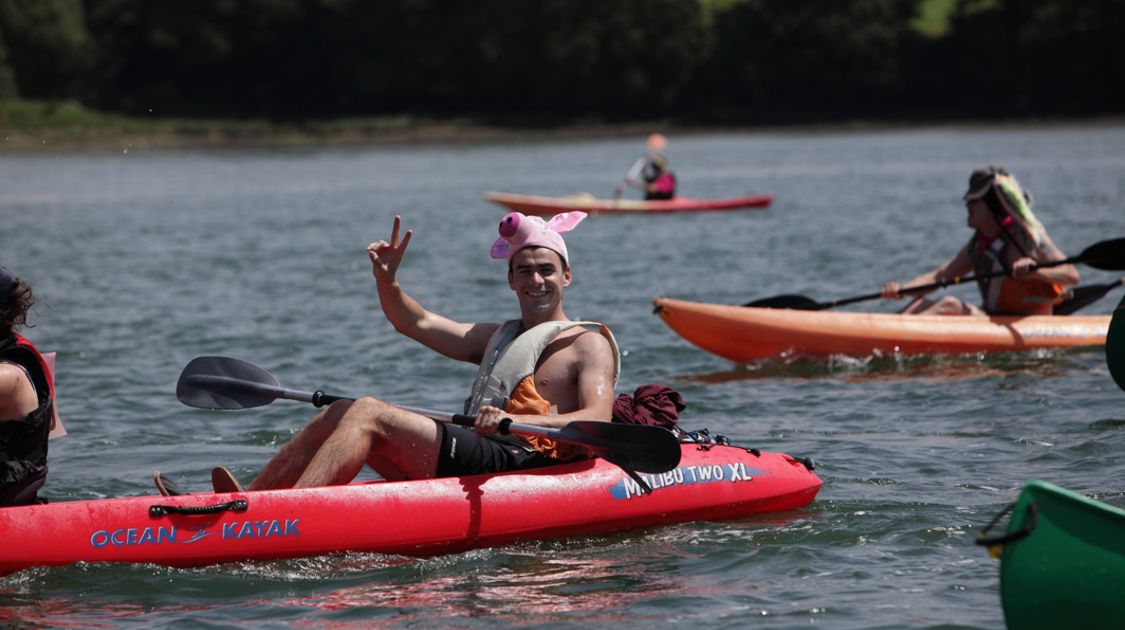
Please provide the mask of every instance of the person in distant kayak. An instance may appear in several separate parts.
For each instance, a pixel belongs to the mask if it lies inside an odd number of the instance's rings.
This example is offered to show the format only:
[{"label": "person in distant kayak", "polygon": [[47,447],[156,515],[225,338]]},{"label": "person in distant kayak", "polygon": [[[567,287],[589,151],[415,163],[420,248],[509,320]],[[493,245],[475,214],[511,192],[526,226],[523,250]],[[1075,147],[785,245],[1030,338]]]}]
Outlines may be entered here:
[{"label": "person in distant kayak", "polygon": [[651,155],[639,173],[630,172],[626,177],[626,182],[631,186],[645,192],[645,200],[667,200],[675,198],[676,188],[676,179],[674,173],[667,168],[667,158],[662,154],[656,153]]},{"label": "person in distant kayak", "polygon": [[625,177],[623,185],[619,185],[613,194],[613,199],[618,199],[624,191],[624,184],[644,192],[646,200],[668,200],[674,198],[676,193],[676,178],[674,173],[668,169],[668,161],[663,152],[668,142],[666,137],[659,133],[652,133],[646,141],[646,155],[637,160]]},{"label": "person in distant kayak", "polygon": [[968,243],[951,259],[938,267],[903,284],[889,281],[880,292],[885,299],[899,299],[904,295],[903,287],[952,281],[971,272],[978,276],[1003,270],[1007,275],[976,279],[984,302],[981,308],[951,296],[932,301],[917,293],[908,293],[913,299],[901,312],[909,314],[998,315],[1014,315],[1051,314],[1054,304],[1060,301],[1067,286],[1077,285],[1079,278],[1079,271],[1071,264],[1034,269],[1037,263],[1065,260],[1066,256],[1056,247],[1031,210],[1032,199],[1015,178],[1002,167],[990,165],[973,170],[965,197],[967,211],[967,226],[975,230]]},{"label": "person in distant kayak", "polygon": [[518,438],[497,433],[502,419],[549,428],[560,428],[574,420],[611,420],[620,361],[616,343],[607,327],[591,322],[570,322],[563,310],[563,291],[571,282],[570,260],[561,233],[570,230],[586,216],[582,211],[556,215],[550,222],[516,213],[507,214],[499,225],[500,237],[492,246],[491,256],[508,261],[507,280],[519,303],[520,318],[503,323],[460,323],[426,310],[401,288],[396,274],[413,232],[409,231],[399,240],[401,219],[395,216],[390,242],[378,240],[367,248],[383,313],[397,331],[450,358],[481,365],[464,412],[477,418],[473,429],[439,422],[370,397],[335,403],[312,419],[265,467],[249,486],[250,490],[347,484],[366,463],[388,481],[499,472],[535,467],[586,456],[584,450],[542,438]]},{"label": "person in distant kayak", "polygon": [[44,483],[47,475],[48,436],[53,426],[53,410],[54,400],[51,375],[46,361],[32,343],[15,331],[17,327],[25,325],[28,312],[35,302],[30,285],[13,274],[6,268],[0,265],[0,507],[31,504],[38,501],[37,493]]}]

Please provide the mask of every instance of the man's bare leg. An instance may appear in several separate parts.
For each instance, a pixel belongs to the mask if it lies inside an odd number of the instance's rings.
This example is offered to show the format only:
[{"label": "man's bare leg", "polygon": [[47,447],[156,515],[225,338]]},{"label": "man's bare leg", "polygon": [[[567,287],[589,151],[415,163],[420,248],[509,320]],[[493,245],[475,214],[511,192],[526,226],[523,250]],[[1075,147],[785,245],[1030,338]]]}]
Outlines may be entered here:
[{"label": "man's bare leg", "polygon": [[340,420],[354,403],[350,401],[337,401],[316,416],[286,444],[279,451],[266,465],[248,487],[250,491],[293,487],[319,449],[334,431]]},{"label": "man's bare leg", "polygon": [[370,463],[386,480],[434,478],[441,433],[435,421],[371,398],[362,398],[353,403],[336,423],[335,428],[315,453],[295,483],[293,487],[312,487],[346,484],[353,480],[365,463]]},{"label": "man's bare leg", "polygon": [[900,313],[907,314],[948,315],[979,315],[984,313],[978,307],[964,302],[953,296],[946,296],[936,301],[921,298],[917,298],[905,307]]}]

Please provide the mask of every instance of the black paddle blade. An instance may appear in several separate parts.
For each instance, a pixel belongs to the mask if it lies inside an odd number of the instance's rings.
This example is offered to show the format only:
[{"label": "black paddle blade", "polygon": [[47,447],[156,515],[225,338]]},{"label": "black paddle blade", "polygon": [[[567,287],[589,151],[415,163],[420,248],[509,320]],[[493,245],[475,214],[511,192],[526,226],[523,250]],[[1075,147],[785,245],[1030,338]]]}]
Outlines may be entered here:
[{"label": "black paddle blade", "polygon": [[1071,296],[1053,307],[1053,315],[1069,315],[1100,299],[1113,289],[1125,283],[1125,278],[1110,283],[1079,286],[1074,288],[1071,292]]},{"label": "black paddle blade", "polygon": [[1104,270],[1116,271],[1125,270],[1125,237],[1098,242],[1082,251],[1076,259],[1093,268]]},{"label": "black paddle blade", "polygon": [[194,358],[183,370],[177,384],[176,395],[179,400],[189,406],[207,409],[241,409],[266,405],[279,397],[273,393],[280,390],[279,383],[271,374],[252,364],[237,359],[213,356]]},{"label": "black paddle blade", "polygon": [[680,442],[673,433],[661,427],[594,421],[573,421],[559,431],[561,440],[569,438],[589,448],[592,452],[624,469],[649,473],[660,473],[672,470],[679,465],[681,454]]},{"label": "black paddle blade", "polygon": [[820,310],[820,304],[814,300],[805,296],[792,294],[787,294],[757,300],[743,304],[744,307],[770,308],[786,308],[802,310]]}]

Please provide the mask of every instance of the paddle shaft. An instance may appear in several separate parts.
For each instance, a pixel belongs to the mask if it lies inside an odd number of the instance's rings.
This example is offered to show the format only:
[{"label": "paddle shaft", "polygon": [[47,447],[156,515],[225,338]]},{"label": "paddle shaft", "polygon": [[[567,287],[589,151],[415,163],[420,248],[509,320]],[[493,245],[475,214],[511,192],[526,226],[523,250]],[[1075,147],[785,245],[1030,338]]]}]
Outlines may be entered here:
[{"label": "paddle shaft", "polygon": [[[1117,238],[1098,242],[1088,247],[1077,256],[1057,261],[1046,261],[1030,267],[1032,270],[1068,264],[1082,263],[1096,269],[1109,270],[1125,270],[1125,238]],[[743,306],[765,308],[789,308],[803,310],[823,310],[834,307],[881,298],[883,292],[877,292],[864,295],[825,302],[819,302],[801,295],[784,295],[761,299],[743,304]],[[935,289],[942,288],[968,281],[1009,275],[1011,270],[1002,270],[979,275],[959,276],[950,280],[909,287],[901,288],[900,293],[926,292]]]},{"label": "paddle shaft", "polygon": [[[354,398],[326,394],[322,389],[312,392],[290,389],[226,376],[195,374],[186,378],[189,384],[203,388],[236,388],[257,394],[266,398],[291,400],[310,403],[319,408],[341,400],[350,401]],[[464,426],[471,426],[475,424],[476,417],[463,414],[452,414],[439,411],[395,405],[401,409],[436,420]],[[512,433],[550,436],[543,433],[549,429],[514,423],[508,418],[500,426],[500,433],[505,434]]]},{"label": "paddle shaft", "polygon": [[[966,282],[1009,275],[1010,270],[1001,270],[984,274],[962,276],[958,276],[950,280],[946,280],[900,289],[900,293],[904,294],[909,293],[926,292],[936,289],[945,288]],[[823,310],[849,304],[881,298],[882,292],[878,292],[826,302],[816,303],[815,307],[811,307],[805,310]],[[1074,258],[1040,263],[1031,267],[1033,271],[1042,268],[1065,265],[1083,261],[1081,256]]]},{"label": "paddle shaft", "polygon": [[615,200],[619,199],[625,189],[629,184],[630,180],[634,180],[640,172],[646,162],[646,158],[640,157],[626,174],[622,182],[615,189],[612,198]]},{"label": "paddle shaft", "polygon": [[[354,400],[353,398],[326,394],[322,389],[312,392],[290,389],[226,376],[195,374],[186,378],[190,385],[203,388],[236,388],[254,393],[266,398],[284,399],[311,403],[318,408],[341,400]],[[498,430],[500,434],[544,437],[558,441],[587,447],[600,454],[608,453],[609,444],[599,444],[596,438],[586,436],[576,439],[557,429],[552,429],[514,422],[508,418],[501,420]],[[475,416],[445,412],[395,404],[398,408],[439,421],[464,426],[473,426],[476,421]]]},{"label": "paddle shaft", "polygon": [[[557,442],[578,445],[617,465],[632,476],[634,471],[655,473],[668,471],[678,466],[681,454],[679,440],[672,432],[660,427],[634,424],[622,424],[596,420],[575,420],[558,429],[515,423],[504,417],[497,428],[499,433],[548,438]],[[355,399],[329,395],[320,390],[309,392],[284,388],[271,374],[252,364],[232,358],[211,356],[195,358],[185,367],[177,384],[177,397],[188,406],[207,409],[242,409],[266,405],[280,398],[311,403],[318,407],[337,401]],[[468,426],[477,424],[474,416],[448,413],[398,405],[400,409],[439,421]]]}]

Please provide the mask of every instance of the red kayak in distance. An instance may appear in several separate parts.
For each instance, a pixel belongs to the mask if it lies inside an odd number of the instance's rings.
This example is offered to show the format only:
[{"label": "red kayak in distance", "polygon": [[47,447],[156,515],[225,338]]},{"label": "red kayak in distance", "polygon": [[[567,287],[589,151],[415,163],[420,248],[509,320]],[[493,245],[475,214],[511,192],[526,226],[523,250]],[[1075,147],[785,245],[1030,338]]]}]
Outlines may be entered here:
[{"label": "red kayak in distance", "polygon": [[592,215],[601,214],[660,213],[726,211],[742,209],[763,209],[769,206],[773,199],[773,195],[757,195],[718,199],[695,199],[687,197],[679,197],[669,200],[600,199],[588,194],[580,194],[562,197],[535,196],[501,192],[487,192],[482,195],[484,199],[526,215],[548,216],[579,209]]}]

